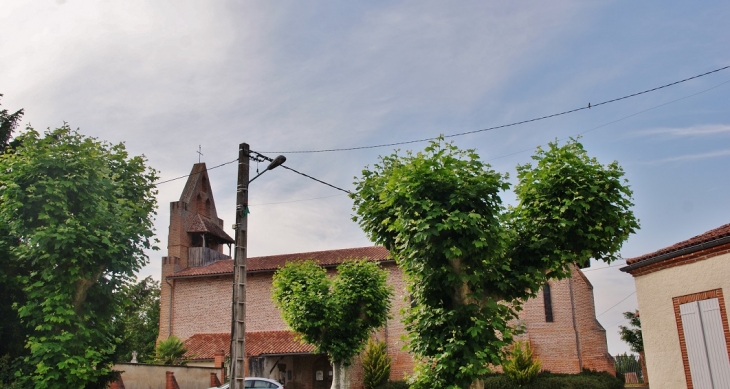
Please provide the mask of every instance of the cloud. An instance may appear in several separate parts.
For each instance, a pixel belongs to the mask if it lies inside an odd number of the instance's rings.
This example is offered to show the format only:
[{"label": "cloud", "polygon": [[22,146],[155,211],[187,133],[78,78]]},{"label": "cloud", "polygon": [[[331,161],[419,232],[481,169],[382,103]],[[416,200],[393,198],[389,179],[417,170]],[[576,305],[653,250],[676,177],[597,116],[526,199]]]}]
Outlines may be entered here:
[{"label": "cloud", "polygon": [[730,124],[707,124],[705,125],[699,125],[687,127],[669,128],[657,128],[644,130],[636,132],[634,136],[662,136],[672,138],[676,138],[694,136],[707,136],[730,133]]},{"label": "cloud", "polygon": [[687,154],[675,157],[668,158],[645,162],[645,164],[655,165],[669,163],[678,162],[682,162],[700,160],[730,156],[730,149],[716,151],[703,153]]}]

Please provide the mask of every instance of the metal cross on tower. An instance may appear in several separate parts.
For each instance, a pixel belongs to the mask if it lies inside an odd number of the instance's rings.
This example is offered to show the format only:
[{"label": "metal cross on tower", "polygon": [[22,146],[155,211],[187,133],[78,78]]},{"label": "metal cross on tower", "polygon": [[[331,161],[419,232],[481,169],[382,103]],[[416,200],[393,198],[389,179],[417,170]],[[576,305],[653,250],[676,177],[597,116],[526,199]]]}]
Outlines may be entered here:
[{"label": "metal cross on tower", "polygon": [[200,144],[199,146],[199,150],[197,152],[199,155],[199,164],[201,161],[201,156],[205,155],[202,152],[202,148]]}]

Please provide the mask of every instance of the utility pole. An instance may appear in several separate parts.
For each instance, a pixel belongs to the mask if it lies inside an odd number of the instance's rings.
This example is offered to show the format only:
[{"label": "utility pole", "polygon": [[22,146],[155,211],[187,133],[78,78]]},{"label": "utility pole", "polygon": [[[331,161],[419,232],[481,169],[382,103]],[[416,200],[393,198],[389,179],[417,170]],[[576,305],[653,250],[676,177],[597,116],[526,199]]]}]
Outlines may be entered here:
[{"label": "utility pole", "polygon": [[247,143],[240,143],[239,148],[237,193],[236,208],[234,270],[233,291],[231,345],[230,355],[231,377],[230,389],[244,389],[245,368],[245,336],[246,296],[247,230],[248,200],[250,148]]}]

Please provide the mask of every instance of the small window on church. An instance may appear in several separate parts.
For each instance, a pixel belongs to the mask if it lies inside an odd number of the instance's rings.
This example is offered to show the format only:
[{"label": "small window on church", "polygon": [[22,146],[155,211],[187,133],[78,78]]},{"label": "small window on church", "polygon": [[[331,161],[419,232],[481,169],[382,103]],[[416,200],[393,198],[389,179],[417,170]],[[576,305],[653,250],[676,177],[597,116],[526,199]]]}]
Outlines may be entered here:
[{"label": "small window on church", "polygon": [[553,322],[553,313],[552,306],[551,289],[549,283],[545,283],[543,287],[544,306],[545,310],[545,318],[546,322]]},{"label": "small window on church", "polygon": [[204,176],[203,178],[202,176],[201,186],[201,190],[205,193],[207,193],[209,189],[207,178]]}]

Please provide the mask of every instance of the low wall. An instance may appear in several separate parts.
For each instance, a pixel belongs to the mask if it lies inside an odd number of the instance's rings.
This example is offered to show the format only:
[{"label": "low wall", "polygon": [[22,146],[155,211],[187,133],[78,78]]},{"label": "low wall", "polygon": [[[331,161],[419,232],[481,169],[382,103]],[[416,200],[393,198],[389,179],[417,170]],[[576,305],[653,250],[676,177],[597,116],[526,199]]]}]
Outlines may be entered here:
[{"label": "low wall", "polygon": [[122,378],[125,389],[164,389],[166,382],[166,371],[172,371],[180,389],[205,389],[210,387],[210,373],[215,373],[220,381],[221,377],[220,373],[221,369],[210,367],[177,366],[126,363],[114,364],[113,370],[122,371]]}]

